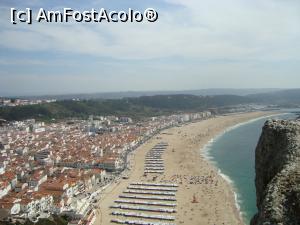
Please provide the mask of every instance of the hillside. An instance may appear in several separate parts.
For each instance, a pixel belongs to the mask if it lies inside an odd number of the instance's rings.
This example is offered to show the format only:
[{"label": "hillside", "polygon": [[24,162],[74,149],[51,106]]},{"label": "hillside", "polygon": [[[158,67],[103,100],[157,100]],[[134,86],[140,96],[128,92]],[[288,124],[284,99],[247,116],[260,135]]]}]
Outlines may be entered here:
[{"label": "hillside", "polygon": [[134,105],[144,106],[157,109],[170,110],[186,111],[193,110],[204,110],[210,108],[217,107],[221,107],[240,104],[252,102],[250,101],[252,100],[246,97],[231,95],[225,95],[205,96],[183,95],[159,95],[155,96],[145,96],[137,98],[131,98],[127,100]]},{"label": "hillside", "polygon": [[272,92],[266,93],[254,94],[248,95],[246,96],[250,98],[255,102],[269,104],[277,104],[283,106],[288,106],[290,107],[295,106],[299,106],[300,104],[300,89],[292,89],[288,90],[285,90]]},{"label": "hillside", "polygon": [[61,119],[73,117],[86,118],[90,115],[106,115],[129,116],[138,119],[150,116],[155,116],[185,111],[197,111],[215,107],[220,107],[252,102],[250,98],[245,97],[228,95],[208,96],[178,95],[162,95],[158,96],[148,96],[136,98],[111,99],[109,100],[91,100],[75,101],[69,100],[59,101],[52,103],[36,105],[0,108],[0,118],[11,121],[12,120],[21,120],[31,118],[44,120],[57,119]]},{"label": "hillside", "polygon": [[[233,95],[244,96],[252,94],[257,94],[274,92],[282,89],[266,88],[252,88],[248,89],[228,88],[211,88],[209,89],[190,90],[174,91],[138,91],[116,92],[110,92],[88,93],[83,93],[81,94],[77,93],[71,94],[53,95],[31,96],[9,96],[14,98],[37,99],[55,99],[60,100],[83,99],[87,100],[96,99],[113,99],[132,98],[136,98],[144,96],[168,95],[190,95],[201,96],[224,95]],[[3,96],[9,97],[7,94]]]},{"label": "hillside", "polygon": [[44,120],[57,119],[61,119],[73,117],[85,118],[92,114],[95,115],[106,115],[129,116],[138,119],[145,117],[163,115],[178,112],[186,112],[206,110],[210,108],[224,107],[250,103],[269,104],[278,105],[284,107],[296,107],[300,105],[300,89],[292,89],[258,94],[252,94],[244,96],[234,95],[216,95],[202,96],[185,94],[169,95],[160,95],[136,97],[131,97],[112,99],[93,99],[77,101],[69,100],[60,100],[54,103],[26,106],[0,108],[0,119],[11,120],[19,120],[33,118]]}]

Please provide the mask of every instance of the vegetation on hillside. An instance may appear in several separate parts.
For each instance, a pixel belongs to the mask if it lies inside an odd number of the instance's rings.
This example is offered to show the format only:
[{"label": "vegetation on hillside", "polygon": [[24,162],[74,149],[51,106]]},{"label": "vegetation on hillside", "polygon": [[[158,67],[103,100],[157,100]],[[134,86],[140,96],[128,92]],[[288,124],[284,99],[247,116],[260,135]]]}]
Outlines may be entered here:
[{"label": "vegetation on hillside", "polygon": [[205,110],[209,108],[220,107],[252,102],[246,97],[228,95],[210,96],[177,95],[161,95],[159,96],[148,96],[136,98],[111,99],[109,100],[85,100],[79,101],[67,100],[44,104],[12,107],[4,107],[0,108],[0,118],[10,121],[15,120],[20,120],[32,118],[43,120],[74,118],[86,118],[90,115],[105,115],[128,116],[136,119],[140,119],[144,117],[163,115],[176,112],[189,111],[196,111]]},{"label": "vegetation on hillside", "polygon": [[12,107],[4,107],[0,108],[0,119],[4,119],[9,121],[33,118],[40,120],[48,121],[53,119],[78,118],[86,118],[90,115],[100,115],[105,116],[109,115],[124,116],[128,116],[137,119],[141,119],[145,117],[153,116],[166,115],[171,113],[184,112],[189,112],[205,110],[212,108],[225,107],[241,104],[251,103],[274,104],[285,107],[296,107],[300,105],[300,89],[294,89],[260,94],[256,94],[244,96],[230,95],[199,96],[191,95],[167,95],[145,96],[135,98],[109,99],[96,99],[76,101],[70,100],[63,100],[51,103],[35,105]]},{"label": "vegetation on hillside", "polygon": [[288,90],[276,91],[267,93],[257,94],[248,95],[248,97],[252,99],[254,101],[259,103],[270,104],[276,104],[283,107],[298,107],[300,104],[300,89],[290,89]]}]

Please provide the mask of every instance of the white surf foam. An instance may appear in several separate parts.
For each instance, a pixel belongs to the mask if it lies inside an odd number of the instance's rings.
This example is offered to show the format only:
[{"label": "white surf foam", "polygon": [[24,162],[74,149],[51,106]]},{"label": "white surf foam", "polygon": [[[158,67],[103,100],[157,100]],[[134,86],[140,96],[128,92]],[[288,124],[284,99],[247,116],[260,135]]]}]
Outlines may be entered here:
[{"label": "white surf foam", "polygon": [[236,188],[234,182],[228,175],[224,174],[218,166],[217,163],[214,158],[211,154],[211,150],[214,143],[215,142],[225,134],[230,131],[231,131],[240,127],[254,122],[262,119],[273,118],[279,116],[285,115],[290,113],[283,113],[279,114],[276,114],[265,116],[260,117],[246,121],[247,122],[242,122],[232,126],[225,129],[219,134],[214,137],[210,140],[208,142],[200,151],[200,154],[208,161],[218,169],[218,173],[232,188],[234,194],[235,204],[235,205],[237,209],[240,214],[240,218],[244,220],[245,212],[241,211],[241,204],[243,203],[241,197]]},{"label": "white surf foam", "polygon": [[220,133],[216,135],[216,136],[209,140],[207,144],[200,150],[201,155],[205,158],[209,160],[211,163],[215,164],[215,162],[211,161],[214,159],[210,152],[212,146],[214,142],[215,142],[225,134],[230,131],[231,131],[240,127],[254,122],[263,119],[272,118],[275,116],[280,116],[285,115],[290,113],[282,113],[280,114],[276,114],[265,116],[260,117],[249,120],[245,122],[242,122],[232,126],[225,129]]}]

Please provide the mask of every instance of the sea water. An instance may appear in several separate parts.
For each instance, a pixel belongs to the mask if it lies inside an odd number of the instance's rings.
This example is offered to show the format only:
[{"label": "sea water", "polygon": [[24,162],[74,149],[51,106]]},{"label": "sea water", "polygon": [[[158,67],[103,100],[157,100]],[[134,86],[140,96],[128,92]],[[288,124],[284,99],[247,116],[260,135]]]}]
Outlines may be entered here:
[{"label": "sea water", "polygon": [[295,119],[297,115],[291,112],[286,112],[279,115],[255,119],[248,122],[239,124],[226,130],[225,132],[214,139],[206,146],[205,153],[208,159],[218,168],[220,173],[232,186],[236,195],[236,202],[239,209],[246,224],[249,224],[252,217],[257,212],[256,203],[255,178],[255,150],[263,126],[266,120],[270,118],[283,119]]}]

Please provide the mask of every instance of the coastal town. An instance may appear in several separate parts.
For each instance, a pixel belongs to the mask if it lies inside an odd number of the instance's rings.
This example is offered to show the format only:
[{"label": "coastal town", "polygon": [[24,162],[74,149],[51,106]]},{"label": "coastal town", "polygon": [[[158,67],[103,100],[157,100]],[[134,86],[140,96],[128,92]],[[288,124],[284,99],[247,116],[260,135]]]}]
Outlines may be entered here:
[{"label": "coastal town", "polygon": [[60,0],[0,0],[0,225],[300,225],[300,0],[232,0],[228,1],[166,0],[159,1],[119,0],[66,1]]},{"label": "coastal town", "polygon": [[56,102],[56,99],[33,99],[15,98],[1,98],[0,96],[0,107],[13,107],[18,106],[35,105],[45,103],[49,103]]},{"label": "coastal town", "polygon": [[[97,202],[99,201],[102,191],[117,179],[125,179],[130,169],[130,154],[138,147],[159,132],[167,128],[179,126],[185,123],[207,119],[214,115],[209,111],[181,114],[167,116],[151,117],[146,120],[137,122],[128,117],[105,116],[91,116],[86,120],[72,119],[61,122],[45,123],[33,119],[11,122],[3,122],[0,128],[0,220],[13,223],[27,221],[36,222],[40,220],[50,218],[53,214],[68,218],[69,224],[93,225],[96,219]],[[144,173],[151,173],[162,172],[164,168],[160,156],[160,152],[151,152],[147,159],[148,166]]]}]

